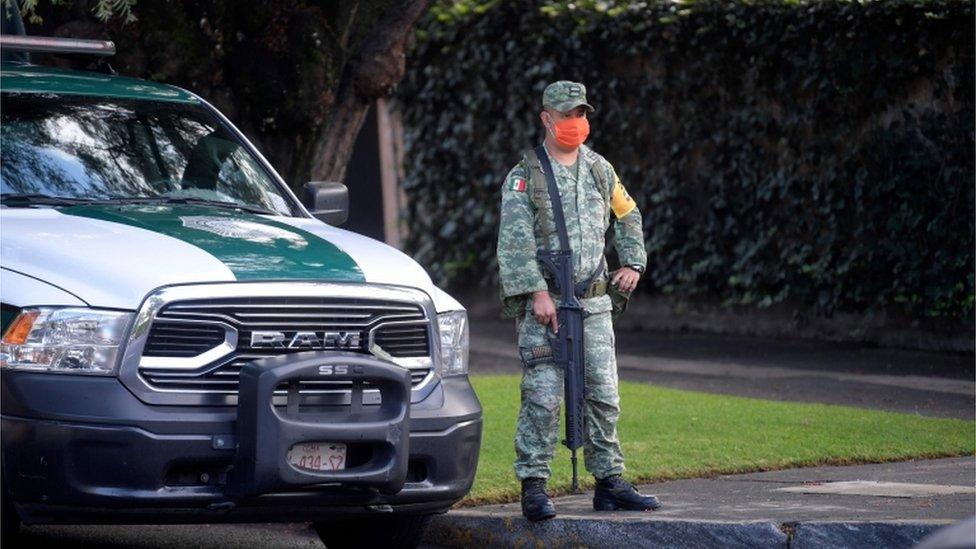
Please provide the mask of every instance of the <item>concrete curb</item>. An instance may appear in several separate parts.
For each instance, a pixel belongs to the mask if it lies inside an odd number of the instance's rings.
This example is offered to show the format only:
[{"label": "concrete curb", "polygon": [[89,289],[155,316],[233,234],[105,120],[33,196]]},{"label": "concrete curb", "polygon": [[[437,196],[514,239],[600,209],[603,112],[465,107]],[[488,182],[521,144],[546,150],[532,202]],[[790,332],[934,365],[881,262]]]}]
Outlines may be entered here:
[{"label": "concrete curb", "polygon": [[565,517],[539,523],[530,523],[520,518],[465,512],[436,516],[431,523],[426,536],[426,542],[447,547],[537,547],[551,549],[566,547],[618,548],[623,547],[673,548],[760,547],[798,549],[848,547],[864,547],[909,548],[928,535],[949,523],[945,521],[921,522],[808,522],[778,524],[771,521],[728,522],[687,520],[643,520],[637,521]]},{"label": "concrete curb", "polygon": [[894,548],[903,547],[910,548],[935,531],[947,525],[947,523],[937,522],[807,522],[794,525],[793,535],[788,546],[791,549],[804,549],[838,547],[887,547]]}]

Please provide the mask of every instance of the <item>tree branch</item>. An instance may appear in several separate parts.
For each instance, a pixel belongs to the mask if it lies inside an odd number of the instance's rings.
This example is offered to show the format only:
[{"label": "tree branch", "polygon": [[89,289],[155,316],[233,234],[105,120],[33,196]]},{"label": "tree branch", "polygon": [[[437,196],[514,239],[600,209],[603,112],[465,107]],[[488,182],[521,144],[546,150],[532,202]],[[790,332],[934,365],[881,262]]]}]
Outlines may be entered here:
[{"label": "tree branch", "polygon": [[429,0],[404,0],[400,8],[389,12],[364,42],[360,50],[346,66],[341,79],[328,123],[316,141],[313,149],[315,156],[310,173],[314,180],[342,181],[357,136],[370,106],[375,99],[387,96],[404,76],[407,44],[416,21],[429,4]]}]

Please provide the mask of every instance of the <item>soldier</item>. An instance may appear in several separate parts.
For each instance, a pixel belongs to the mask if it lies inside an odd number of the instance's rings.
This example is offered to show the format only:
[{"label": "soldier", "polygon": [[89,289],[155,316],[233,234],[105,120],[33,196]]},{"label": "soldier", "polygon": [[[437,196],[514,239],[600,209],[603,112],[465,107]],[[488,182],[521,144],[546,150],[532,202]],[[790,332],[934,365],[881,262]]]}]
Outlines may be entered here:
[{"label": "soldier", "polygon": [[[544,148],[550,159],[562,201],[573,261],[575,282],[593,280],[580,300],[584,308],[585,380],[585,467],[597,479],[593,503],[595,510],[653,510],[661,506],[655,497],[641,495],[622,477],[624,462],[616,430],[619,413],[611,298],[607,294],[607,282],[626,294],[635,288],[646,264],[641,215],[608,161],[583,144],[589,133],[587,114],[595,109],[587,103],[584,84],[560,80],[544,89],[540,118],[545,130]],[[522,485],[522,511],[527,520],[536,521],[555,517],[555,509],[545,490],[557,439],[564,378],[563,369],[554,363],[546,332],[558,330],[555,302],[549,291],[551,283],[546,279],[535,256],[538,249],[555,249],[559,246],[544,174],[534,152],[529,151],[504,179],[497,253],[505,312],[517,318],[518,347],[523,363],[520,410],[515,441],[515,472]],[[604,257],[605,237],[612,213],[615,218],[615,244],[622,267],[607,276]]]}]

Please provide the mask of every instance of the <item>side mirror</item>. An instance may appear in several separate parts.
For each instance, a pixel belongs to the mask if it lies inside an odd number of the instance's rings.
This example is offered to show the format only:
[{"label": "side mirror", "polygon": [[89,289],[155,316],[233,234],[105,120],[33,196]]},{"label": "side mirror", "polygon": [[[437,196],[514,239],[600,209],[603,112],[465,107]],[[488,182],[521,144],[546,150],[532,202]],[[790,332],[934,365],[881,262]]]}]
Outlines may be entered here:
[{"label": "side mirror", "polygon": [[348,218],[349,208],[348,189],[344,184],[337,182],[312,182],[305,183],[304,189],[303,203],[313,216],[330,225],[338,226],[344,223]]}]

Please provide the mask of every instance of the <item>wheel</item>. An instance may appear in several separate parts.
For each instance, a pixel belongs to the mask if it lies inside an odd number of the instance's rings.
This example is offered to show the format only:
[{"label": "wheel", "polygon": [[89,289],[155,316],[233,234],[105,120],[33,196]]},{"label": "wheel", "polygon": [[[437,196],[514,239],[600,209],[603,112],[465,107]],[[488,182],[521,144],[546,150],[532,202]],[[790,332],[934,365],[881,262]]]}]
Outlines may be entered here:
[{"label": "wheel", "polygon": [[366,518],[314,523],[314,528],[327,549],[363,548],[380,547],[394,549],[412,549],[417,547],[421,541],[431,517],[430,515],[405,515],[401,516],[381,516]]}]

